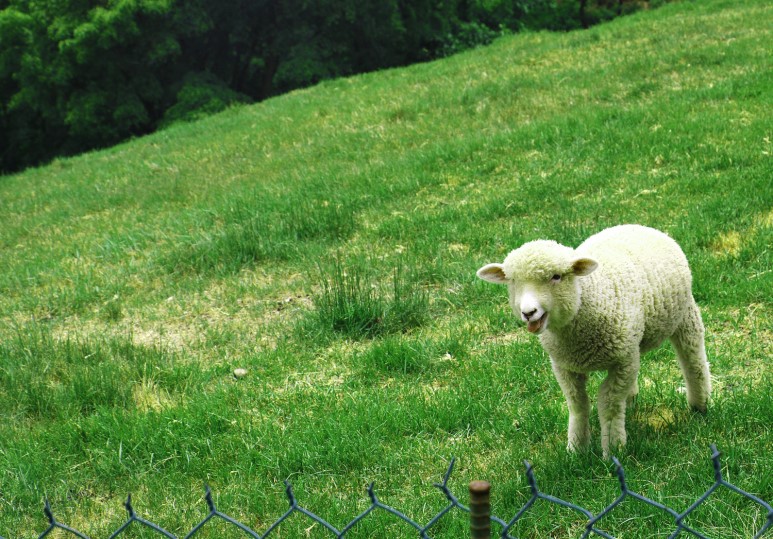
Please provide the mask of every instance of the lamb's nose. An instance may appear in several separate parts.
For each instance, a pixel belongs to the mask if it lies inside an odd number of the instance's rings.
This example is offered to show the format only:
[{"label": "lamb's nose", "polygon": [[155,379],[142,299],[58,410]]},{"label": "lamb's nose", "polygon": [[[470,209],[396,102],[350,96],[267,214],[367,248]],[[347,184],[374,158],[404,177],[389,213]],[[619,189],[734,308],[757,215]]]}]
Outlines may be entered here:
[{"label": "lamb's nose", "polygon": [[536,313],[537,309],[536,308],[528,312],[524,312],[522,311],[523,316],[528,320]]}]

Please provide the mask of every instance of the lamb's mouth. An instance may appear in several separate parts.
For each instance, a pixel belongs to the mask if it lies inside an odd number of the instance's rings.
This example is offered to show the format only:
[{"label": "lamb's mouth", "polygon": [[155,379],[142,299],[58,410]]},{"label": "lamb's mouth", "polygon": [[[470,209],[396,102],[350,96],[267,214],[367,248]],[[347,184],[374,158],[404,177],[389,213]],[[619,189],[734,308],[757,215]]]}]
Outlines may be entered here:
[{"label": "lamb's mouth", "polygon": [[544,329],[546,325],[546,321],[549,313],[545,312],[539,319],[527,322],[527,330],[531,333],[537,334],[541,333]]}]

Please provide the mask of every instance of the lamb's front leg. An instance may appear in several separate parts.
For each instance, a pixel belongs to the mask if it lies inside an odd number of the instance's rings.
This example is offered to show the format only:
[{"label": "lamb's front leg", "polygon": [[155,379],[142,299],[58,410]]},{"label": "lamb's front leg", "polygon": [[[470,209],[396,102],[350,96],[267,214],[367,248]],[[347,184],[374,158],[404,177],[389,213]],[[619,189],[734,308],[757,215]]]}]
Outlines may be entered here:
[{"label": "lamb's front leg", "polygon": [[604,459],[609,459],[612,451],[625,445],[627,440],[625,427],[626,401],[636,383],[639,367],[639,359],[637,354],[635,361],[610,369],[607,377],[599,388],[598,409],[601,431],[601,442]]},{"label": "lamb's front leg", "polygon": [[589,417],[590,403],[586,388],[587,378],[585,374],[572,372],[562,368],[552,361],[553,371],[566,399],[569,412],[568,437],[567,450],[572,451],[585,448],[590,444],[590,432]]}]

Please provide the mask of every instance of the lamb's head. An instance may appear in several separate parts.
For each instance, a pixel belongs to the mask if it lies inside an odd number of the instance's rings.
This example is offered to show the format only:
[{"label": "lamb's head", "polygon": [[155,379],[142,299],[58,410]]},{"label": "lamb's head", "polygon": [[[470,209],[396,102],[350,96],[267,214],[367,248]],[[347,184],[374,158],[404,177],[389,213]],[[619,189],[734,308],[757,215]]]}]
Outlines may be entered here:
[{"label": "lamb's head", "polygon": [[536,240],[525,244],[508,255],[502,264],[488,264],[479,269],[477,274],[481,279],[497,284],[507,284],[509,291],[509,301],[514,313],[527,323],[527,330],[538,335],[548,328],[559,329],[571,321],[576,315],[580,306],[580,285],[577,279],[592,273],[599,264],[594,260],[579,254],[574,250],[553,241]]}]

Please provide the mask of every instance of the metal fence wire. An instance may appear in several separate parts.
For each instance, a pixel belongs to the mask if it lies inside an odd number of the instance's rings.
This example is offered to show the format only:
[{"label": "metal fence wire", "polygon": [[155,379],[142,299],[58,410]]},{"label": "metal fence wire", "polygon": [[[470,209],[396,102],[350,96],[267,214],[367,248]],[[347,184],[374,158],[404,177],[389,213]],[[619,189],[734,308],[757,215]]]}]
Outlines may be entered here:
[{"label": "metal fence wire", "polygon": [[[723,479],[721,471],[720,453],[711,445],[714,474],[714,483],[692,504],[682,513],[633,491],[627,485],[623,468],[617,459],[613,458],[620,485],[620,495],[596,515],[585,508],[542,492],[538,487],[532,467],[528,462],[524,461],[531,497],[510,520],[506,520],[490,514],[489,486],[487,482],[475,481],[470,484],[471,507],[464,506],[451,491],[448,485],[456,459],[451,460],[442,482],[434,485],[446,496],[448,504],[424,525],[418,523],[400,511],[381,502],[376,495],[372,482],[367,489],[371,505],[339,530],[324,519],[300,505],[289,482],[285,482],[289,508],[261,534],[217,509],[213,500],[211,490],[205,484],[205,497],[209,511],[206,517],[183,537],[187,539],[195,536],[210,520],[220,519],[237,528],[248,536],[261,539],[269,537],[286,520],[297,512],[320,525],[336,538],[344,538],[356,525],[375,511],[383,511],[411,526],[421,539],[431,539],[431,528],[454,510],[470,514],[470,528],[473,539],[489,538],[494,534],[502,539],[517,539],[511,532],[516,524],[538,500],[568,508],[581,514],[588,520],[581,537],[585,539],[591,535],[611,539],[616,538],[603,530],[603,520],[627,498],[633,498],[671,516],[674,521],[674,529],[668,539],[672,539],[683,533],[697,538],[708,539],[705,535],[686,524],[684,520],[720,488],[728,489],[757,504],[767,512],[766,520],[753,539],[759,539],[773,528],[773,506]],[[125,504],[129,519],[107,538],[112,539],[121,535],[133,525],[147,528],[168,539],[179,539],[175,535],[156,524],[137,515],[129,495]],[[50,525],[37,539],[44,538],[56,530],[84,539],[89,539],[87,535],[58,521],[53,514],[50,504],[46,499],[44,511]]]}]

